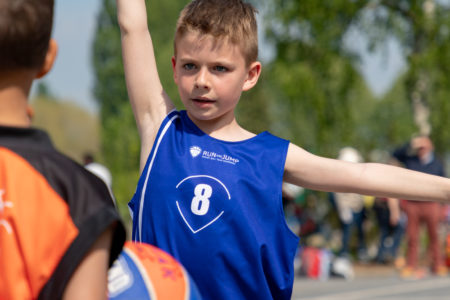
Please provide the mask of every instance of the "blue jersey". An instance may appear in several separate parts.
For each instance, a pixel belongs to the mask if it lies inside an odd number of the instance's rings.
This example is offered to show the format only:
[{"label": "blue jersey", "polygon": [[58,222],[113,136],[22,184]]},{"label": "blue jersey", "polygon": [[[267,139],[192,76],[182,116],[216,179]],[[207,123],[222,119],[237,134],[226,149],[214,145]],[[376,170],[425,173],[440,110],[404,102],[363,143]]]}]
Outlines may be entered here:
[{"label": "blue jersey", "polygon": [[129,205],[133,218],[133,240],[150,243],[170,253],[184,265],[198,286],[204,299],[290,299],[294,280],[293,261],[299,239],[287,228],[282,207],[281,192],[285,161],[289,142],[265,132],[247,140],[236,142],[229,142],[216,139],[204,133],[190,120],[185,111],[173,111],[163,121],[139,181],[136,192]]}]

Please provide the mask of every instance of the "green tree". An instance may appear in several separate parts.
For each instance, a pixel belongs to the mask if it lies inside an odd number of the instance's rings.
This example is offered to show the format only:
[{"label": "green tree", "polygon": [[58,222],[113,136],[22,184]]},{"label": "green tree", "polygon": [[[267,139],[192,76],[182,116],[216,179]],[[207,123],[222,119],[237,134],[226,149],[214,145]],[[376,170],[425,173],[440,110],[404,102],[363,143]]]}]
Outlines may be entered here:
[{"label": "green tree", "polygon": [[273,88],[272,94],[276,102],[277,122],[273,124],[280,135],[285,136],[309,150],[322,155],[335,156],[339,148],[348,145],[364,146],[363,128],[359,128],[364,120],[369,108],[373,105],[373,98],[364,81],[355,68],[358,56],[346,47],[345,38],[350,28],[359,22],[360,12],[366,1],[316,1],[274,0],[266,2],[265,27],[268,40],[275,50],[274,58],[266,67],[270,77],[267,84]]},{"label": "green tree", "polygon": [[115,0],[103,0],[101,10],[97,20],[97,28],[93,48],[93,62],[95,74],[94,94],[99,106],[101,129],[101,145],[102,153],[106,163],[110,168],[113,178],[113,189],[120,211],[126,217],[126,204],[131,197],[133,193],[137,178],[139,155],[139,142],[134,120],[130,108],[128,110],[127,95],[121,58],[120,34],[116,16]]},{"label": "green tree", "polygon": [[36,97],[39,98],[51,100],[55,99],[55,97],[52,92],[50,88],[48,87],[47,83],[43,82],[39,82],[37,86],[37,88]]},{"label": "green tree", "polygon": [[372,144],[372,149],[376,148],[388,150],[393,150],[394,147],[404,143],[411,135],[415,128],[412,108],[407,101],[406,87],[404,83],[404,76],[401,76],[396,82],[389,92],[380,99],[377,100],[368,118],[369,127],[370,129],[367,134]]},{"label": "green tree", "polygon": [[405,86],[405,94],[403,99],[409,103],[414,119],[415,127],[413,131],[432,135],[438,149],[441,153],[450,146],[448,128],[450,121],[448,117],[450,113],[448,100],[450,85],[448,74],[450,59],[448,52],[450,45],[450,5],[448,1],[428,0],[380,0],[371,1],[364,11],[365,17],[361,27],[373,42],[374,47],[384,42],[386,38],[393,37],[401,44],[402,53],[408,61],[408,70],[402,79]]},{"label": "green tree", "polygon": [[[133,194],[137,183],[139,170],[140,142],[131,108],[128,101],[121,56],[120,33],[117,21],[115,0],[102,0],[102,6],[97,21],[97,26],[93,49],[93,61],[95,73],[95,80],[94,93],[100,109],[101,129],[101,138],[102,152],[106,162],[110,166],[114,181],[113,189],[120,209],[124,216],[128,216],[126,205]],[[169,95],[179,104],[176,89],[172,77],[171,57],[173,53],[173,37],[175,29],[176,20],[183,4],[175,0],[153,1],[147,5],[149,24],[155,46],[155,53],[158,64],[161,81]]]},{"label": "green tree", "polygon": [[[378,113],[384,109],[388,110],[393,101],[405,101],[410,105],[415,127],[404,126],[412,131],[404,139],[408,138],[413,132],[431,133],[437,147],[441,152],[450,146],[449,133],[445,129],[450,125],[448,96],[450,87],[450,79],[447,75],[450,61],[449,49],[450,39],[450,5],[448,1],[428,0],[393,0],[351,1],[345,0],[327,1],[269,0],[264,2],[268,10],[266,25],[266,30],[270,43],[275,46],[276,56],[270,66],[278,83],[285,95],[277,99],[287,99],[288,112],[310,120],[314,126],[313,131],[309,131],[316,141],[306,141],[306,146],[315,151],[326,155],[328,150],[317,150],[318,145],[330,142],[331,134],[327,134],[328,130],[346,132],[340,126],[357,130],[351,135],[338,133],[339,139],[349,136],[348,140],[358,141],[357,144],[365,147],[367,132],[365,123],[358,123],[356,119],[351,118],[351,109],[355,109],[355,97],[368,96],[353,68],[358,62],[359,56],[349,51],[344,42],[348,31],[355,28],[369,39],[369,50],[381,49],[387,45],[387,40],[393,38],[398,41],[408,65],[407,71],[401,79],[405,87],[401,98],[394,99],[376,104]],[[358,113],[365,110],[370,115],[369,107],[374,107],[370,100],[361,98],[356,100],[361,106],[356,105]],[[340,103],[342,109],[350,111],[350,115],[331,109]],[[296,109],[297,104],[304,107],[303,114]],[[366,134],[362,136],[357,132],[362,130]],[[338,113],[334,120],[330,115]],[[392,122],[400,122],[401,118]]]}]

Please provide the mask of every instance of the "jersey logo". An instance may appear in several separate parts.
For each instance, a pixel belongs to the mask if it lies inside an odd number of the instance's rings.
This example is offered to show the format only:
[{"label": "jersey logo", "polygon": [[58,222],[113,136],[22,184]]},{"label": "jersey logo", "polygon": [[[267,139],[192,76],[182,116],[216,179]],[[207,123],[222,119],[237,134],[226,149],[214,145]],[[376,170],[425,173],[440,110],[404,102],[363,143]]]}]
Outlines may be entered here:
[{"label": "jersey logo", "polygon": [[191,156],[195,158],[196,157],[201,153],[201,148],[197,146],[191,146],[190,148],[190,152]]},{"label": "jersey logo", "polygon": [[221,218],[224,213],[225,208],[229,205],[228,201],[232,199],[226,186],[221,181],[214,177],[206,175],[196,175],[187,177],[180,181],[176,187],[178,194],[176,204],[181,217],[190,230],[195,234],[209,226]]},{"label": "jersey logo", "polygon": [[226,153],[213,151],[205,150],[199,147],[199,146],[194,145],[189,148],[189,152],[190,154],[193,158],[200,157],[203,159],[207,159],[211,161],[215,161],[228,164],[235,165],[240,162],[238,158],[232,156]]}]

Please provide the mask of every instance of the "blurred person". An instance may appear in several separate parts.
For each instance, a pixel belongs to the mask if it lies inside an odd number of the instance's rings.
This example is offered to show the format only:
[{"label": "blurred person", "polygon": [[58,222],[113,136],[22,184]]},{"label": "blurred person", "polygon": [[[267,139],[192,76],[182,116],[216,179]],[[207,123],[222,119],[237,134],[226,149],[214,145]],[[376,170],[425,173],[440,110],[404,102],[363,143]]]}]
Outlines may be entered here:
[{"label": "blurred person", "polygon": [[381,264],[388,264],[395,263],[396,267],[401,266],[402,257],[398,256],[398,251],[402,241],[406,225],[406,217],[400,206],[400,200],[395,198],[376,198],[373,208],[375,213],[379,228],[379,242],[377,254],[375,258],[375,262]]},{"label": "blurred person", "polygon": [[[404,256],[399,254],[399,249],[402,243],[406,226],[407,218],[403,208],[404,206],[404,201],[396,198],[377,197],[374,202],[373,208],[379,229],[379,241],[377,254],[375,258],[375,262],[381,264],[393,264],[398,269],[404,267]],[[379,155],[377,161],[393,165],[400,166],[397,160],[393,159],[389,152],[385,152],[384,155]]]},{"label": "blurred person", "polygon": [[57,53],[57,44],[51,37],[54,4],[52,0],[0,0],[0,283],[0,299],[106,299],[108,268],[119,254],[125,241],[125,230],[105,184],[81,166],[56,150],[46,132],[31,127],[32,115],[28,105],[29,92],[34,79],[42,77],[51,69]]},{"label": "blurred person", "polygon": [[95,156],[91,153],[86,152],[83,156],[83,159],[84,167],[92,173],[101,179],[107,186],[109,190],[114,203],[116,203],[114,195],[112,191],[112,177],[111,173],[107,167],[106,166],[95,161],[94,157]]},{"label": "blurred person", "polygon": [[[431,261],[431,272],[439,276],[445,276],[447,272],[441,252],[441,245],[438,234],[442,207],[440,203],[425,201],[405,201],[405,210],[407,217],[407,221],[406,236],[407,240],[406,265],[400,275],[405,278],[420,278],[426,276],[426,270],[419,267],[420,229],[422,224],[426,225],[429,241],[428,245]],[[433,143],[428,136],[421,135],[413,138],[408,142],[394,151],[393,156],[408,169],[438,176],[445,177],[445,172],[442,162],[435,156]]]},{"label": "blurred person", "polygon": [[300,187],[296,186],[289,183],[283,182],[282,187],[282,201],[284,214],[288,225],[291,230],[297,235],[299,235],[300,229],[301,221],[299,217],[300,211],[301,209],[297,203],[297,198],[305,191]]},{"label": "blurred person", "polygon": [[[341,249],[339,252],[339,256],[350,258],[350,243],[352,235],[352,229],[356,227],[357,247],[357,259],[363,262],[367,262],[368,259],[365,234],[363,225],[365,218],[366,210],[365,212],[364,198],[362,195],[354,193],[334,193],[333,197],[338,211],[338,215],[341,223],[342,235],[342,244]],[[351,147],[344,147],[339,152],[338,159],[344,161],[354,163],[361,163],[363,160],[359,152],[355,149]]]},{"label": "blurred person", "polygon": [[94,174],[104,181],[107,186],[111,189],[112,185],[112,176],[109,170],[106,166],[95,161],[93,154],[89,153],[85,153],[83,156],[83,162],[86,169],[87,169]]}]

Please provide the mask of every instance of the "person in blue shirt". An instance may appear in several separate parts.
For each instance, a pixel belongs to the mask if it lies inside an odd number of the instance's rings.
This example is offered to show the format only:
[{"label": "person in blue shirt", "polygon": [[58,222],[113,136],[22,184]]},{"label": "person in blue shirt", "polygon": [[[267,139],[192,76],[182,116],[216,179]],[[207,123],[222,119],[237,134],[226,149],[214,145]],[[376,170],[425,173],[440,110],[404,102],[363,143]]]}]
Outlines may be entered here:
[{"label": "person in blue shirt", "polygon": [[450,201],[450,180],[386,165],[352,163],[316,156],[289,142],[266,132],[255,134],[240,126],[235,116],[235,110],[243,92],[250,90],[257,84],[262,67],[258,59],[257,26],[254,7],[240,0],[195,0],[187,4],[180,14],[176,28],[172,61],[173,77],[185,110],[177,111],[172,101],[164,90],[157,71],[152,42],[147,23],[145,0],[117,0],[118,20],[121,32],[123,61],[128,92],[141,140],[141,174],[135,194],[129,204],[133,219],[133,239],[158,246],[178,259],[193,277],[204,299],[290,299],[294,280],[293,263],[298,240],[286,225],[282,208],[282,180],[309,189],[338,192],[348,192],[423,200]]}]

